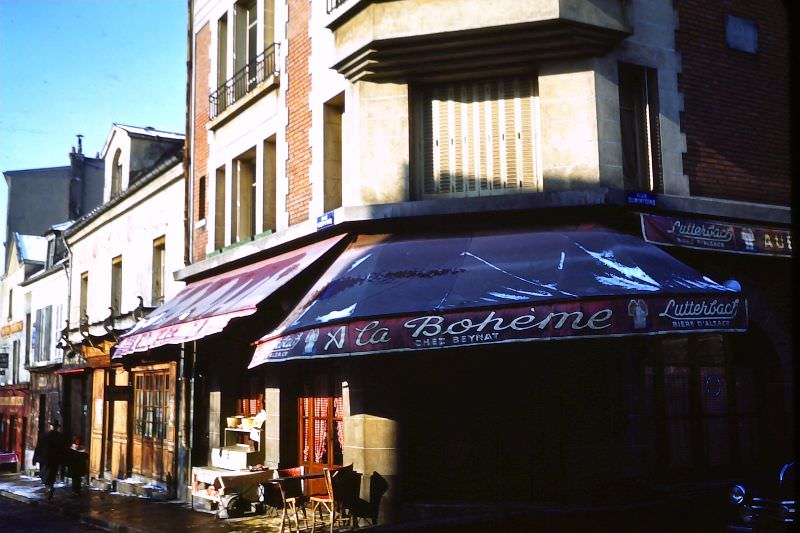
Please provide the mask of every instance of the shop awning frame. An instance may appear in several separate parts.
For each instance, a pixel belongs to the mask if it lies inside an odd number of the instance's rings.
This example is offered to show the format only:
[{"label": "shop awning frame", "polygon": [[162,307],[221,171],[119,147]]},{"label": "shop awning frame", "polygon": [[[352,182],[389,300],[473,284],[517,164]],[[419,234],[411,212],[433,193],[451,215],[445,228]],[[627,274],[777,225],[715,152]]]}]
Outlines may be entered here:
[{"label": "shop awning frame", "polygon": [[221,332],[231,320],[255,313],[259,305],[276,291],[292,280],[318,261],[347,236],[339,235],[240,268],[189,284],[175,296],[153,311],[128,332],[121,336],[112,356],[112,360],[119,360],[135,352],[144,352],[164,345],[188,342]]},{"label": "shop awning frame", "polygon": [[268,362],[539,340],[708,332],[738,332],[747,330],[747,300],[737,289],[714,282],[658,248],[635,237],[599,228],[574,230],[530,231],[412,237],[389,235],[360,235],[337,259],[279,327],[258,341],[249,368]]}]

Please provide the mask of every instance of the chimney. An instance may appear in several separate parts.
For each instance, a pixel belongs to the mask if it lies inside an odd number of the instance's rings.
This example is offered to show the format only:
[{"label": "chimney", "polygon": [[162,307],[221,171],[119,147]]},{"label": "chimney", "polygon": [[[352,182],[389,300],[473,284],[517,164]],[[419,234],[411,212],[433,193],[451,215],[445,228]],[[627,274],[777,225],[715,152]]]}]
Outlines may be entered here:
[{"label": "chimney", "polygon": [[83,135],[81,134],[77,134],[78,142],[78,154],[82,154],[82,139]]}]

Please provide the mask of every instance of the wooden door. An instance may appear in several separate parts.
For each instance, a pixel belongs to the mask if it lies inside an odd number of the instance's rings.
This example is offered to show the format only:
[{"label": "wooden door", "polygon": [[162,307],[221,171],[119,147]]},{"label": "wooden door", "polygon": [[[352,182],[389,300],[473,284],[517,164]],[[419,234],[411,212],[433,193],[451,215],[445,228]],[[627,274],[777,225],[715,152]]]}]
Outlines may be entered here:
[{"label": "wooden door", "polygon": [[134,373],[134,383],[133,472],[147,478],[164,481],[174,479],[175,419],[174,409],[175,363],[167,365],[155,365]]},{"label": "wooden door", "polygon": [[90,449],[90,477],[100,477],[102,472],[102,464],[104,440],[103,435],[103,420],[105,415],[104,392],[106,370],[102,369],[95,369],[93,372],[92,387],[91,420]]},{"label": "wooden door", "polygon": [[[329,375],[321,374],[313,377],[304,387],[304,395],[298,401],[298,436],[299,448],[298,452],[299,462],[308,473],[320,473],[326,467],[341,466],[343,461],[344,428],[343,423],[343,402],[340,384],[335,383]],[[311,480],[306,489],[312,493],[325,493],[324,480]]]}]

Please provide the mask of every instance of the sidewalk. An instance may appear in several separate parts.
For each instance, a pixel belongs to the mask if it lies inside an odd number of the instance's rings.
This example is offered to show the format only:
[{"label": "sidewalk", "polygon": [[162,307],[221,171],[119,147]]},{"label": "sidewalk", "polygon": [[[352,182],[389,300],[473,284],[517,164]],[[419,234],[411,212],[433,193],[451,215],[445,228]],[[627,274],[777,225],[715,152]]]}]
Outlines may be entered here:
[{"label": "sidewalk", "polygon": [[216,518],[215,514],[191,509],[190,505],[182,502],[161,502],[85,488],[80,496],[74,496],[68,484],[57,482],[53,499],[48,503],[44,493],[44,487],[39,478],[15,474],[0,476],[0,496],[40,507],[42,511],[79,517],[83,523],[110,531],[130,533],[152,533],[186,531],[201,531],[205,533],[253,531],[259,533],[280,532],[281,517],[253,516],[222,520]]}]

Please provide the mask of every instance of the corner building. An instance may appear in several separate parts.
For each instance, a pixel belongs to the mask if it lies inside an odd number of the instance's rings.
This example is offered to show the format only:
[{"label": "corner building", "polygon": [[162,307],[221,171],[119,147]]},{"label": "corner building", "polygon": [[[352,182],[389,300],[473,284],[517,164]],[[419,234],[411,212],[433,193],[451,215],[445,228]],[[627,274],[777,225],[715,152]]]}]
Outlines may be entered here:
[{"label": "corner building", "polygon": [[[670,488],[689,482],[698,493],[715,499],[718,482],[789,453],[793,446],[791,302],[784,288],[792,283],[790,233],[786,14],[781,4],[661,2],[347,0],[227,1],[192,1],[188,183],[188,266],[175,274],[187,287],[121,340],[113,357],[128,365],[158,357],[178,361],[183,400],[179,418],[178,478],[191,484],[192,468],[210,464],[227,439],[226,417],[266,414],[256,442],[257,461],[271,468],[304,465],[310,471],[350,463],[362,476],[361,493],[385,523],[464,512],[480,501],[567,505],[604,504],[671,498]],[[765,80],[756,103],[736,84],[755,77]]]}]

